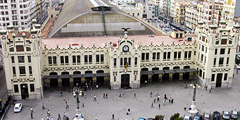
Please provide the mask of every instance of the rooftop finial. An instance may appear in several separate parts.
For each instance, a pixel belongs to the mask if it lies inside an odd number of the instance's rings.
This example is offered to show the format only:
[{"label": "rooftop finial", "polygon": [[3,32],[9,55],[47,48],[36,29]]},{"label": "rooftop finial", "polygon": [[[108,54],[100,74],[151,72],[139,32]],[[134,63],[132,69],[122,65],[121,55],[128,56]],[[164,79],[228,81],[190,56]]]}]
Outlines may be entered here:
[{"label": "rooftop finial", "polygon": [[128,34],[128,31],[127,30],[131,28],[120,28],[124,30],[124,34]]}]

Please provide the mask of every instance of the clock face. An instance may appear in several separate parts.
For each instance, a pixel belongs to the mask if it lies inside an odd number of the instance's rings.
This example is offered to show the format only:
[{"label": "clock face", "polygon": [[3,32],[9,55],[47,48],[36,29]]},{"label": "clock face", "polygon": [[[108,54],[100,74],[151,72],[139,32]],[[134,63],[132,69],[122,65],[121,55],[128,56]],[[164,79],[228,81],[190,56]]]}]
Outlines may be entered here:
[{"label": "clock face", "polygon": [[129,50],[129,48],[126,44],[124,47],[123,45],[123,50],[124,52],[128,52]]}]

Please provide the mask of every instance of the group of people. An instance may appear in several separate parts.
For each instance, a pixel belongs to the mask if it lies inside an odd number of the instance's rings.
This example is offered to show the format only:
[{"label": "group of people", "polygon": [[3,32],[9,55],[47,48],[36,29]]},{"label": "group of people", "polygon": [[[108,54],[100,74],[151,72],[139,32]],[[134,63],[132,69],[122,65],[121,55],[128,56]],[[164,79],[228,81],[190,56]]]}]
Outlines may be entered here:
[{"label": "group of people", "polygon": [[[171,102],[173,104],[174,99],[173,98],[169,98],[169,100],[166,94],[164,95],[163,104],[164,105],[168,99],[170,104]],[[154,107],[154,103],[159,102],[161,97],[160,98],[160,94],[159,96],[157,91],[156,97],[157,95],[157,98],[153,100],[152,104],[151,105],[152,109]],[[150,97],[152,97],[153,93],[154,92],[150,92]],[[159,110],[161,106],[160,102],[158,106],[159,108]]]}]

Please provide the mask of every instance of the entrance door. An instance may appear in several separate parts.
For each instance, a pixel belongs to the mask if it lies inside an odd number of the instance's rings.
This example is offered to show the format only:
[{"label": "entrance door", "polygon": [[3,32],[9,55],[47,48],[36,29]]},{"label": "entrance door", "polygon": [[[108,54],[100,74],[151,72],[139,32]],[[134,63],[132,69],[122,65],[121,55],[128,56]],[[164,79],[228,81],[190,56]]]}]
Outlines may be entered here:
[{"label": "entrance door", "polygon": [[173,76],[173,80],[178,80],[179,78],[179,73],[174,73]]},{"label": "entrance door", "polygon": [[222,79],[222,73],[221,73],[217,74],[217,76],[216,87],[221,87]]},{"label": "entrance door", "polygon": [[70,83],[69,78],[66,78],[62,79],[62,86],[70,86]]},{"label": "entrance door", "polygon": [[58,87],[58,79],[50,79],[50,86],[53,87]]},{"label": "entrance door", "polygon": [[189,72],[183,74],[183,78],[184,80],[188,80],[189,78]]},{"label": "entrance door", "polygon": [[104,85],[104,77],[97,77],[97,85],[102,86]]},{"label": "entrance door", "polygon": [[22,99],[25,99],[29,97],[28,90],[28,85],[26,84],[22,84],[20,85],[21,87],[21,91]]},{"label": "entrance door", "polygon": [[81,85],[81,78],[74,78],[74,86],[78,85],[77,84],[77,82],[80,87]]},{"label": "entrance door", "polygon": [[124,74],[122,75],[121,76],[121,86],[122,88],[126,88],[127,87],[128,89],[129,85],[129,81],[130,75],[128,74]]}]

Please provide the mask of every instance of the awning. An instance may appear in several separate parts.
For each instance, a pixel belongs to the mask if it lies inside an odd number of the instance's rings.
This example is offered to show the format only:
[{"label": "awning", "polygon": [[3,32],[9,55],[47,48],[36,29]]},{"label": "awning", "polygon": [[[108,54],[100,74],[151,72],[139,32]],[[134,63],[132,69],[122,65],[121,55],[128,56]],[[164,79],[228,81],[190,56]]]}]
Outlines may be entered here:
[{"label": "awning", "polygon": [[70,78],[70,75],[66,74],[64,75],[59,75],[59,78],[63,78],[62,79],[66,78]]},{"label": "awning", "polygon": [[174,69],[176,73],[184,73],[185,71],[185,69]]},{"label": "awning", "polygon": [[83,77],[94,77],[94,74],[90,73],[86,73],[88,74],[83,74]]},{"label": "awning", "polygon": [[175,73],[175,71],[173,70],[163,70],[165,74],[166,73]]},{"label": "awning", "polygon": [[195,69],[183,69],[187,72],[197,72],[197,70]]},{"label": "awning", "polygon": [[162,70],[153,70],[153,74],[163,74],[165,72]]},{"label": "awning", "polygon": [[143,75],[147,75],[152,74],[154,73],[151,71],[141,71],[142,76]]},{"label": "awning", "polygon": [[110,76],[110,74],[108,73],[96,73],[96,77],[101,77]]},{"label": "awning", "polygon": [[79,78],[84,77],[80,74],[74,74],[70,76],[73,78]]},{"label": "awning", "polygon": [[58,79],[58,75],[51,75],[47,76],[42,77],[45,79]]}]

